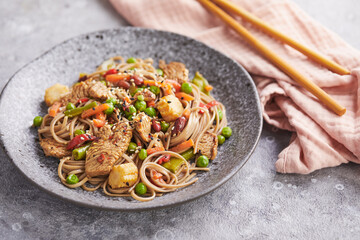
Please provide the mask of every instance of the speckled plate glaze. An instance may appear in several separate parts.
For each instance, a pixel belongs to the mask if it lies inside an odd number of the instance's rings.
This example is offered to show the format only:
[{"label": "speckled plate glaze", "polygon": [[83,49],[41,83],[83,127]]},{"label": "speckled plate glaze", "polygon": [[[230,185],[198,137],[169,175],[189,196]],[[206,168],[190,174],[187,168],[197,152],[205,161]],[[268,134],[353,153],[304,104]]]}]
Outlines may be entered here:
[{"label": "speckled plate glaze", "polygon": [[[255,86],[250,76],[239,64],[215,50],[195,40],[177,34],[161,31],[129,27],[101,31],[79,36],[64,42],[56,46],[18,71],[10,80],[2,92],[0,104],[0,116],[3,122],[0,126],[1,138],[4,149],[17,167],[29,180],[51,194],[74,203],[89,207],[114,210],[130,211],[151,209],[174,205],[195,199],[212,191],[231,178],[246,162],[257,144],[262,128],[262,119],[259,101]],[[116,55],[121,55],[125,57],[152,58],[156,64],[160,58],[169,61],[179,61],[185,63],[190,72],[192,77],[195,71],[200,71],[214,87],[213,95],[225,105],[230,126],[233,130],[233,136],[221,146],[217,157],[210,165],[211,171],[198,174],[199,180],[194,184],[186,188],[165,195],[149,202],[138,202],[132,199],[106,196],[102,191],[88,192],[80,188],[76,189],[70,189],[62,185],[57,175],[58,159],[45,157],[39,144],[36,129],[31,127],[34,115],[45,115],[47,108],[43,100],[45,89],[56,83],[71,85],[77,80],[79,72],[92,72],[104,60]]]}]

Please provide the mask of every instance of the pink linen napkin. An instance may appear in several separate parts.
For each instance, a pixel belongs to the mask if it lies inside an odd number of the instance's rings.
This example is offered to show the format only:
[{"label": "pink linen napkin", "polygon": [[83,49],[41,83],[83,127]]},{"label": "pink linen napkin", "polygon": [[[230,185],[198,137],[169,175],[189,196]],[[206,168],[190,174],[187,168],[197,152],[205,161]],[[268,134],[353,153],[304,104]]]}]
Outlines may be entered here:
[{"label": "pink linen napkin", "polygon": [[256,84],[263,110],[263,117],[271,125],[294,132],[290,144],[279,155],[276,164],[276,171],[284,173],[295,173],[306,174],[318,169],[336,166],[350,161],[360,163],[360,150],[357,146],[360,141],[359,81],[360,77],[360,52],[351,47],[339,37],[315,21],[300,9],[293,2],[285,0],[233,0],[238,4],[287,35],[316,50],[333,60],[351,70],[351,75],[345,76],[340,76],[309,60],[304,55],[261,32],[248,23],[238,20],[249,30],[275,52],[294,66],[333,97],[342,105],[347,108],[346,114],[340,118],[324,106],[314,97],[260,55],[240,37],[226,26],[223,22],[209,12],[195,0],[178,0],[174,1],[164,0],[109,0],[118,12],[133,25],[170,31],[190,36],[211,46],[233,58],[246,68],[252,75]]}]

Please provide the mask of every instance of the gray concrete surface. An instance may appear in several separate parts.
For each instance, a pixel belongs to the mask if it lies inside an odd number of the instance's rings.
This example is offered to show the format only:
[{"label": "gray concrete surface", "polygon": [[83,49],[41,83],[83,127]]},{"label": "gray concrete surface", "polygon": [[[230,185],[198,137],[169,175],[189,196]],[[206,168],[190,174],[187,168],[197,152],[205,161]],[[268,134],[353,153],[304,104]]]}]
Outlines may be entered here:
[{"label": "gray concrete surface", "polygon": [[[259,145],[246,166],[228,182],[212,193],[200,199],[177,207],[145,212],[133,213],[110,212],[79,207],[50,196],[29,183],[13,166],[7,156],[0,149],[0,239],[234,239],[360,239],[360,191],[359,176],[360,166],[353,164],[317,171],[307,176],[276,174],[274,165],[277,155],[288,143],[290,134],[265,124]],[[22,66],[56,44],[64,40],[82,33],[126,25],[125,21],[118,16],[107,1],[78,1],[14,0],[0,2],[0,88],[2,88],[11,75]],[[356,0],[339,1],[335,0],[295,0],[299,5],[312,16],[331,29],[339,34],[351,44],[359,49],[360,2]]]}]

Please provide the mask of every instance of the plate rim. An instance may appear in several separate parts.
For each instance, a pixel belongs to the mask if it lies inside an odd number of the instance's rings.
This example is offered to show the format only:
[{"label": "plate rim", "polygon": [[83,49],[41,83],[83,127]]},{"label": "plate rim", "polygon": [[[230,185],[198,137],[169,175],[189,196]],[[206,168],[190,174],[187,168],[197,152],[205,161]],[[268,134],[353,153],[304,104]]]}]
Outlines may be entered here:
[{"label": "plate rim", "polygon": [[[92,208],[100,210],[131,212],[154,210],[172,207],[176,206],[195,200],[212,192],[227,182],[247,163],[257,146],[259,142],[262,131],[263,125],[262,109],[261,107],[259,95],[255,94],[256,106],[259,110],[258,113],[260,121],[255,142],[250,151],[244,157],[244,161],[240,165],[236,165],[228,174],[217,183],[205,190],[189,198],[184,199],[171,203],[155,206],[125,208],[109,207],[102,205],[76,201],[72,198],[69,198],[38,184],[25,173],[18,165],[5,146],[3,129],[0,125],[0,145],[7,157],[21,174],[30,182],[37,187],[47,193],[57,198],[74,204],[78,206]],[[89,35],[102,34],[109,32],[121,31],[124,29],[130,29],[136,31],[161,32],[167,34],[178,36],[190,41],[194,41],[224,56],[237,65],[241,69],[245,76],[250,80],[251,88],[257,93],[256,86],[252,78],[243,66],[227,55],[200,41],[184,35],[173,32],[161,30],[129,26],[122,27],[112,28],[89,32],[77,35],[60,42],[56,44],[41,54],[18,69],[9,79],[3,87],[0,94],[0,105],[3,100],[4,94],[9,84],[19,72],[20,72],[29,65],[46,55],[58,47],[59,47],[70,41]]]}]

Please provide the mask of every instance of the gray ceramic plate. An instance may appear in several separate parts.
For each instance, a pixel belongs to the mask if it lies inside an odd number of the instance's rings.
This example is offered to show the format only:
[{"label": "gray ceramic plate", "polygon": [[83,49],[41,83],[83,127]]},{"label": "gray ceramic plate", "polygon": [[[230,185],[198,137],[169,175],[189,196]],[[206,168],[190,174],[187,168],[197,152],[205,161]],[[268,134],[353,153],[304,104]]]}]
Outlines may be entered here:
[{"label": "gray ceramic plate", "polygon": [[[215,50],[195,40],[179,35],[167,32],[128,27],[121,29],[101,31],[73,38],[60,44],[25,66],[12,77],[2,92],[0,106],[0,116],[2,120],[0,127],[2,143],[8,155],[16,166],[29,180],[48,192],[61,198],[84,206],[116,210],[141,210],[157,208],[179,204],[202,196],[214,190],[228,180],[244,165],[256,146],[259,138],[262,126],[262,119],[258,96],[250,75],[237,63]],[[103,60],[116,55],[121,55],[125,57],[152,58],[157,62],[160,58],[169,61],[179,61],[184,62],[192,75],[196,71],[200,71],[214,87],[213,95],[225,105],[230,126],[233,130],[233,136],[220,147],[218,156],[210,165],[212,171],[198,174],[200,180],[191,186],[163,196],[149,202],[138,202],[127,198],[109,197],[103,194],[101,190],[94,192],[88,192],[81,189],[70,189],[62,185],[57,176],[58,159],[44,156],[37,139],[37,131],[31,127],[34,116],[46,114],[47,108],[43,100],[45,88],[57,83],[71,85],[76,81],[80,72],[92,72]]]}]

